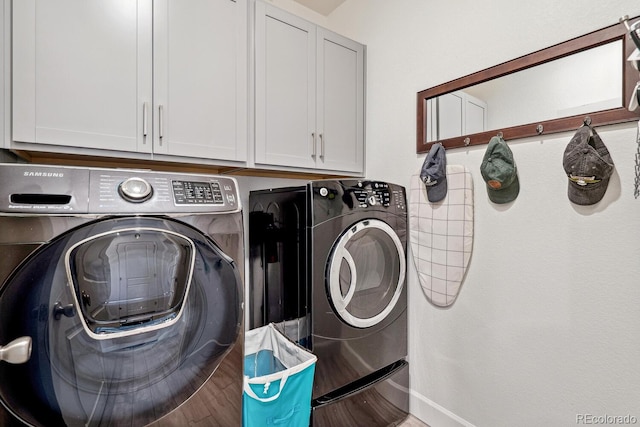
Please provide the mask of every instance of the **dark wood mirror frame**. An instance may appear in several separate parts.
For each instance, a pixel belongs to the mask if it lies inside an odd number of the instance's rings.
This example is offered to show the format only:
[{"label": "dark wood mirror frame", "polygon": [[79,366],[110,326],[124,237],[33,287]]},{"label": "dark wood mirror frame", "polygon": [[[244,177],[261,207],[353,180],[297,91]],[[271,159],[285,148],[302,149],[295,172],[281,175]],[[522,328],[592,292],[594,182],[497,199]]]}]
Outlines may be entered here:
[{"label": "dark wood mirror frame", "polygon": [[[418,154],[427,153],[433,143],[440,142],[446,149],[487,144],[492,137],[502,132],[503,138],[507,140],[574,130],[581,126],[587,117],[594,126],[606,125],[638,120],[640,116],[639,112],[631,112],[627,109],[633,89],[640,78],[638,73],[626,59],[635,49],[635,45],[628,35],[626,26],[622,22],[532,53],[443,84],[421,91],[417,93],[417,141],[416,150]],[[623,107],[589,113],[492,130],[438,141],[426,142],[426,100],[542,64],[618,40],[622,40],[624,54],[622,58],[623,82]],[[540,132],[539,125],[543,126]]]}]

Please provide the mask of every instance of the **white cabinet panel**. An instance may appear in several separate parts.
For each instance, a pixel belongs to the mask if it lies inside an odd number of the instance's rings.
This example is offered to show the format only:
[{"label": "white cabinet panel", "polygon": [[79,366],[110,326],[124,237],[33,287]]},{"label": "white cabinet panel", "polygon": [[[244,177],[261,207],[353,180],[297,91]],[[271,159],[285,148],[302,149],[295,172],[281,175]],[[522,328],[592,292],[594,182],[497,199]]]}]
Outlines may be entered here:
[{"label": "white cabinet panel", "polygon": [[487,128],[487,103],[462,91],[457,91],[443,95],[436,98],[427,100],[427,142],[442,140],[485,131]]},{"label": "white cabinet panel", "polygon": [[151,77],[151,0],[113,0],[109,2],[78,0],[60,0],[55,2],[23,0],[13,2],[13,139],[17,141],[94,148],[108,147],[115,150],[151,152],[151,141],[146,141],[142,131],[143,101],[150,102],[152,98]]},{"label": "white cabinet panel", "polygon": [[256,92],[256,163],[300,167],[315,167],[314,139],[315,135],[315,26],[306,21],[287,14],[280,10],[258,2],[256,6]]},{"label": "white cabinet panel", "polygon": [[257,164],[360,173],[364,170],[364,46],[258,0],[256,4],[256,24],[255,37],[256,115],[255,160]]},{"label": "white cabinet panel", "polygon": [[155,0],[154,5],[154,121],[156,131],[154,135],[154,152],[160,154],[233,160],[244,160],[246,156],[246,80],[247,72],[246,49],[246,1],[218,0],[197,0],[183,1]]},{"label": "white cabinet panel", "polygon": [[482,132],[487,129],[487,118],[486,114],[487,104],[469,96],[465,105],[466,109],[466,118],[465,123],[466,127],[464,131],[465,134],[469,134]]},{"label": "white cabinet panel", "polygon": [[460,136],[463,134],[463,122],[464,100],[460,93],[452,93],[441,96],[437,99],[437,113],[439,118],[437,132],[437,139],[445,139]]},{"label": "white cabinet panel", "polygon": [[23,0],[13,2],[13,109],[13,141],[40,143],[45,151],[58,146],[158,154],[179,160],[183,157],[246,161],[247,139],[247,0],[109,0]]},{"label": "white cabinet panel", "polygon": [[318,104],[317,129],[320,139],[319,167],[323,169],[359,172],[363,171],[364,153],[364,49],[362,45],[324,29],[318,29]]}]

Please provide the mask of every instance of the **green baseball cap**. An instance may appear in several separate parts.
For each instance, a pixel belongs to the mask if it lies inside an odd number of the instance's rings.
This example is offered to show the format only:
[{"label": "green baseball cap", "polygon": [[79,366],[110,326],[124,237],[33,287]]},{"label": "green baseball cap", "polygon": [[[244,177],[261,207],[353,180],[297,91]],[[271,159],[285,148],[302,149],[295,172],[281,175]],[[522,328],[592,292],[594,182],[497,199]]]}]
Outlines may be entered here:
[{"label": "green baseball cap", "polygon": [[517,172],[517,168],[514,160],[512,151],[501,137],[496,136],[490,140],[481,165],[481,174],[486,183],[487,190],[489,198],[493,203],[500,204],[508,203],[516,199],[519,192],[519,182]]}]

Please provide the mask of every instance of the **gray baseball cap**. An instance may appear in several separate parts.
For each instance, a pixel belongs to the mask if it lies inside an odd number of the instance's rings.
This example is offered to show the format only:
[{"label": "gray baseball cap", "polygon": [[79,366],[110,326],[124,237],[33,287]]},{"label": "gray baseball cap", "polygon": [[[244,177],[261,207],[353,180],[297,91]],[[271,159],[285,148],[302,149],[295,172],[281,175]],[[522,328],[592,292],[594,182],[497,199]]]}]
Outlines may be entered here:
[{"label": "gray baseball cap", "polygon": [[447,191],[446,166],[446,161],[445,148],[439,143],[432,144],[432,146],[421,168],[420,178],[426,186],[427,193],[427,197],[430,202],[438,202],[445,198]]},{"label": "gray baseball cap", "polygon": [[516,166],[512,151],[504,140],[500,137],[496,136],[491,138],[481,164],[481,174],[486,183],[486,186],[489,198],[493,203],[500,204],[508,203],[516,199],[520,189]]},{"label": "gray baseball cap", "polygon": [[563,158],[563,166],[568,178],[568,197],[570,201],[578,205],[592,205],[600,201],[606,192],[610,178],[614,169],[614,163],[606,146],[593,128],[585,125],[579,128],[566,147]]}]

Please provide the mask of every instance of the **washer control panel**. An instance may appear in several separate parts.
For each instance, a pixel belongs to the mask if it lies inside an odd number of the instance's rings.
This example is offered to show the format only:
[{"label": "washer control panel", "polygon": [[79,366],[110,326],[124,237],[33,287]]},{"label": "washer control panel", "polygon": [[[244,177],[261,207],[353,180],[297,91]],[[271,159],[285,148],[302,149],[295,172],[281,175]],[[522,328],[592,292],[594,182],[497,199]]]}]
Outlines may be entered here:
[{"label": "washer control panel", "polygon": [[173,180],[172,185],[175,205],[224,205],[224,196],[219,182],[209,182],[185,181]]},{"label": "washer control panel", "polygon": [[175,214],[240,212],[241,206],[237,182],[233,177],[214,175],[158,172],[146,170],[96,168],[8,163],[0,163],[0,211],[25,214],[63,214],[67,215],[88,214]]},{"label": "washer control panel", "polygon": [[130,171],[112,170],[102,171],[92,171],[91,178],[90,204],[92,210],[98,212],[119,213],[143,212],[148,213],[225,212],[240,210],[238,191],[236,181],[229,177],[211,175],[181,174],[173,174],[157,172],[138,172],[134,174]]}]

